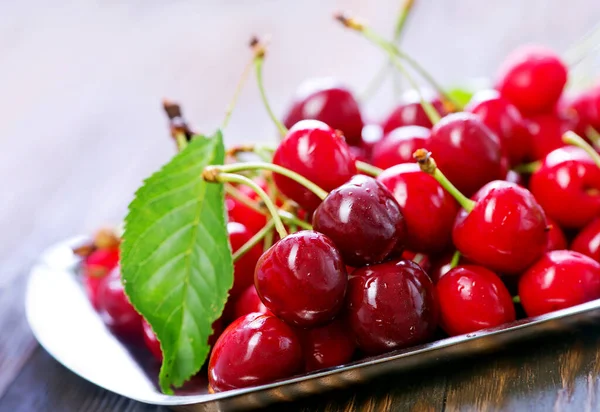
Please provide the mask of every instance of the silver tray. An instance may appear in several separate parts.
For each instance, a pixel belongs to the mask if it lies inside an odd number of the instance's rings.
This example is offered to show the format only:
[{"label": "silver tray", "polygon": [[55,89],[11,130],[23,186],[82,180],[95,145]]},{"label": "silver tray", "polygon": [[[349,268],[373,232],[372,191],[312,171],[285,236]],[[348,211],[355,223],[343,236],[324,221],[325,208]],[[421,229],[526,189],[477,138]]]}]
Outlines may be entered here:
[{"label": "silver tray", "polygon": [[159,365],[144,351],[122,342],[109,332],[91,306],[75,274],[78,260],[71,251],[71,245],[80,244],[84,237],[64,241],[47,250],[31,273],[26,294],[26,312],[29,325],[40,344],[60,363],[83,378],[103,388],[129,398],[149,404],[164,405],[180,410],[193,411],[258,408],[277,402],[294,400],[301,397],[363,382],[384,374],[428,366],[451,359],[479,354],[502,348],[518,340],[537,337],[542,333],[560,332],[582,323],[597,322],[600,317],[600,300],[587,303],[546,315],[514,322],[497,328],[440,340],[430,343],[365,359],[342,366],[304,375],[262,386],[211,394],[206,391],[206,381],[199,377],[173,396],[162,394],[155,383]]}]

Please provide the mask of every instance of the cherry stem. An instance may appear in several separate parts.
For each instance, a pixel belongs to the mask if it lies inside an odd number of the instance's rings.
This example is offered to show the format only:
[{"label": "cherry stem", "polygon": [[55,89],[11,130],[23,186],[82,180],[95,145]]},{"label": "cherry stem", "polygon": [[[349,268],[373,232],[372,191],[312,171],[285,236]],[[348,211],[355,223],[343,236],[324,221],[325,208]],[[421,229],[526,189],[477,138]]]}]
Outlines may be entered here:
[{"label": "cherry stem", "polygon": [[179,151],[182,151],[187,147],[188,143],[187,139],[184,133],[179,132],[175,134],[175,137],[177,145]]},{"label": "cherry stem", "polygon": [[517,295],[512,298],[513,303],[518,304],[522,303],[521,302],[520,296],[518,295]]},{"label": "cherry stem", "polygon": [[264,161],[268,162],[272,161],[273,153],[275,149],[267,146],[258,145],[250,144],[244,144],[231,147],[226,152],[226,156],[236,158],[238,154],[243,153],[254,153]]},{"label": "cherry stem", "polygon": [[181,106],[174,102],[167,99],[163,99],[162,104],[169,121],[170,132],[176,143],[179,151],[182,151],[186,147],[188,142],[192,139],[194,132],[189,127],[183,116]]},{"label": "cherry stem", "polygon": [[450,262],[450,268],[452,269],[458,266],[461,257],[461,253],[457,250],[456,250],[453,255]]},{"label": "cherry stem", "polygon": [[413,262],[418,264],[420,265],[422,261],[426,258],[426,255],[425,255],[421,253],[416,253],[418,254],[415,254],[412,260]]},{"label": "cherry stem", "polygon": [[586,152],[592,159],[596,165],[600,168],[600,156],[596,150],[580,136],[575,133],[571,131],[566,131],[568,132],[564,133],[562,139],[564,143],[572,145],[580,148]]},{"label": "cherry stem", "polygon": [[287,129],[281,122],[274,113],[268,101],[264,87],[262,71],[266,50],[265,45],[258,40],[255,36],[251,41],[250,45],[254,53],[254,63],[259,91],[261,96],[262,101],[269,116],[277,128],[282,138],[287,134]]},{"label": "cherry stem", "polygon": [[563,56],[569,68],[572,68],[581,62],[587,57],[591,55],[593,50],[597,46],[600,39],[600,24],[597,24],[579,40],[575,44],[571,45],[567,52]]},{"label": "cherry stem", "polygon": [[594,127],[590,126],[589,125],[586,129],[586,136],[592,143],[595,148],[599,148],[600,146],[600,132],[597,131]]},{"label": "cherry stem", "polygon": [[269,220],[265,226],[240,247],[237,251],[233,253],[233,263],[235,263],[251,249],[262,241],[268,233],[272,233],[272,229],[274,228],[275,224],[274,220]]},{"label": "cherry stem", "polygon": [[383,172],[383,170],[377,167],[365,162],[361,161],[356,161],[355,163],[357,170],[361,172],[372,176],[377,177]]},{"label": "cherry stem", "polygon": [[430,152],[425,149],[419,149],[414,152],[413,156],[418,163],[422,171],[429,174],[435,178],[446,191],[452,195],[462,208],[469,212],[473,210],[476,202],[468,198],[461,193],[447,178],[437,167],[436,163]]},{"label": "cherry stem", "polygon": [[538,160],[533,162],[521,164],[514,167],[513,170],[514,171],[518,173],[530,174],[534,173],[541,167],[542,163]]},{"label": "cherry stem", "polygon": [[235,90],[234,94],[226,109],[225,113],[225,117],[222,124],[221,129],[225,129],[227,126],[231,117],[233,110],[234,109],[245,84],[248,78],[254,64],[254,56],[251,61],[247,63],[237,84]]}]

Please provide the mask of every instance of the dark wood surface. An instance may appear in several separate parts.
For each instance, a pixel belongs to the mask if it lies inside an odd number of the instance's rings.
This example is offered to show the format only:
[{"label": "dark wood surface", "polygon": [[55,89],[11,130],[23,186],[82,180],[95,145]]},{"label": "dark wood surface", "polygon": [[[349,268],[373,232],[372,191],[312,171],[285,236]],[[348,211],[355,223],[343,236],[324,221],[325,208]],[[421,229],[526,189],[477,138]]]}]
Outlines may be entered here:
[{"label": "dark wood surface", "polygon": [[[189,116],[200,129],[210,131],[219,125],[235,83],[249,55],[245,44],[252,33],[271,33],[272,44],[265,69],[266,83],[273,104],[281,112],[299,81],[310,76],[336,76],[360,89],[379,67],[383,57],[360,38],[336,26],[329,15],[336,9],[349,9],[364,17],[383,33],[390,33],[398,1],[371,2],[355,0],[290,2],[281,0],[229,1],[54,1],[0,2],[0,242],[0,411],[120,411],[165,410],[131,401],[102,390],[69,372],[37,345],[24,319],[23,297],[29,269],[44,248],[70,235],[89,232],[106,223],[118,223],[140,181],[170,157],[172,149],[159,103],[162,96],[182,100]],[[285,405],[285,410],[434,410],[558,410],[591,411],[600,409],[600,332],[591,326],[570,334],[513,348],[496,355],[446,365],[413,374],[390,377],[363,386]],[[445,83],[454,84],[476,76],[489,76],[510,49],[523,42],[543,42],[563,52],[600,20],[600,2],[589,0],[496,0],[484,2],[479,0],[418,1],[413,18],[408,25],[404,45]],[[258,100],[255,84],[248,84],[226,133],[227,142],[270,141],[274,132]],[[369,118],[380,119],[392,101],[389,87],[366,107]],[[584,70],[600,73],[593,61]]]}]

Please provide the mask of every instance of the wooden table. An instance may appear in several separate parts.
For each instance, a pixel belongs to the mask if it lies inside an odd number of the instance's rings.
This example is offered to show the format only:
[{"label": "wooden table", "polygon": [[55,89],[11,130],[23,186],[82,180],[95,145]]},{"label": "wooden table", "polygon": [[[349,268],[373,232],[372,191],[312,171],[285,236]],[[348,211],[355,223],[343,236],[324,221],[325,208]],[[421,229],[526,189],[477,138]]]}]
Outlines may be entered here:
[{"label": "wooden table", "polygon": [[[265,69],[266,83],[273,104],[281,113],[297,84],[306,77],[334,75],[360,89],[381,65],[381,53],[331,21],[331,12],[339,8],[354,10],[382,32],[390,33],[398,1],[358,1],[305,0],[297,3],[278,0],[192,2],[57,0],[53,2],[30,1],[0,2],[0,228],[0,411],[135,411],[164,409],[135,403],[98,388],[66,370],[37,345],[24,319],[23,297],[28,271],[44,247],[74,234],[90,232],[102,224],[119,222],[139,182],[170,157],[172,149],[159,103],[162,96],[180,100],[197,128],[210,132],[219,124],[235,83],[249,55],[245,45],[251,33],[272,33],[272,43]],[[346,391],[285,405],[286,409],[351,410],[600,410],[600,333],[589,327],[564,337],[518,347],[497,355],[439,367],[407,376],[398,376]],[[600,2],[589,0],[493,0],[444,0],[429,2],[419,0],[404,40],[405,48],[448,85],[478,75],[491,75],[506,53],[521,42],[544,42],[563,52],[600,19]],[[227,142],[270,140],[275,133],[260,104],[254,83],[248,84],[226,133]],[[366,107],[369,119],[380,119],[391,104],[390,86]]]}]

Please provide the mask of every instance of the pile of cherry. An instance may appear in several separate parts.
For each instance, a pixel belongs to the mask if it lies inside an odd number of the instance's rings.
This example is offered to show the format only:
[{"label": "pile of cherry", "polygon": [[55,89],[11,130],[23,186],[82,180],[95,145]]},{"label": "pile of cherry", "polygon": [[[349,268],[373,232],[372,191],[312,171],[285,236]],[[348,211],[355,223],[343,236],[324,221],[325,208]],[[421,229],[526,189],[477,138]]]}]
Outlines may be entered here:
[{"label": "pile of cherry", "polygon": [[[344,87],[322,83],[296,100],[283,122],[290,128],[274,152],[273,163],[291,169],[330,193],[323,201],[306,187],[280,174],[272,174],[276,189],[299,206],[315,230],[299,230],[280,240],[264,252],[260,243],[236,262],[233,287],[223,317],[214,324],[213,349],[208,366],[210,389],[220,391],[268,383],[304,372],[337,366],[358,358],[428,342],[444,334],[452,336],[503,325],[516,319],[515,302],[519,302],[527,316],[536,316],[600,298],[600,169],[586,150],[563,143],[563,133],[572,130],[583,136],[600,129],[600,87],[592,88],[571,99],[563,95],[568,71],[557,55],[539,46],[520,49],[507,58],[497,77],[494,90],[479,91],[463,111],[457,112],[439,97],[429,100],[443,118],[433,126],[413,92],[381,123],[383,137],[376,143],[362,137],[366,127],[354,96]],[[142,334],[151,352],[161,360],[160,346],[152,331],[130,305],[120,282],[118,268],[118,239],[102,234],[84,263],[85,284],[91,301],[109,327],[119,334]],[[226,198],[231,248],[236,251],[267,224],[267,217],[233,197]],[[385,170],[375,178],[358,172],[356,159]],[[259,199],[248,187],[239,187],[250,198]],[[528,173],[517,173],[527,163]]]}]

